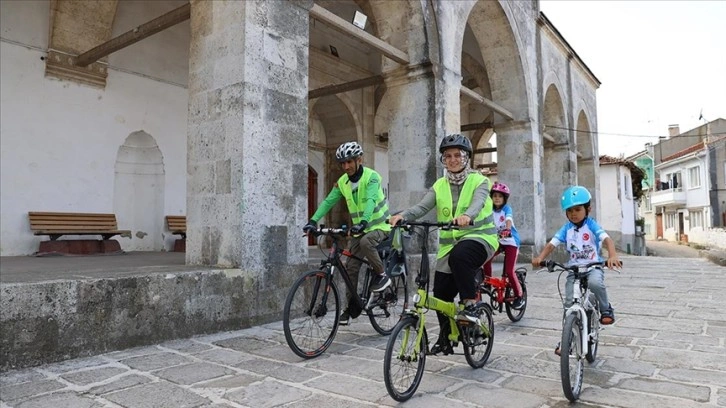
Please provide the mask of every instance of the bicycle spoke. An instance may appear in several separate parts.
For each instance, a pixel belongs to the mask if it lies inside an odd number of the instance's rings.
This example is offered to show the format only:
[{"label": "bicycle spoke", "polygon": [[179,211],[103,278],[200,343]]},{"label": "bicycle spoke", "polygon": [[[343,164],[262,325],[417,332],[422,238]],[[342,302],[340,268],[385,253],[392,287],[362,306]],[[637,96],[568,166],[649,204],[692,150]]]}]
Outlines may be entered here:
[{"label": "bicycle spoke", "polygon": [[374,297],[373,303],[368,311],[368,314],[372,325],[377,332],[383,335],[389,335],[394,327],[398,322],[403,311],[405,303],[408,297],[408,288],[405,274],[400,276],[392,277],[392,281],[390,286],[382,292],[370,294]]},{"label": "bicycle spoke", "polygon": [[337,325],[339,309],[339,298],[336,286],[331,283],[330,292],[326,294],[326,274],[322,271],[312,271],[302,276],[293,286],[286,300],[283,318],[283,326],[287,342],[294,353],[303,358],[315,357],[323,353],[332,343],[337,330]]},{"label": "bicycle spoke", "polygon": [[[394,327],[388,342],[384,359],[384,380],[390,396],[397,401],[404,401],[410,398],[417,389],[423,374],[425,363],[427,346],[425,333],[419,333],[418,321],[414,316],[402,319],[399,324]],[[421,343],[416,342],[421,337]]]}]

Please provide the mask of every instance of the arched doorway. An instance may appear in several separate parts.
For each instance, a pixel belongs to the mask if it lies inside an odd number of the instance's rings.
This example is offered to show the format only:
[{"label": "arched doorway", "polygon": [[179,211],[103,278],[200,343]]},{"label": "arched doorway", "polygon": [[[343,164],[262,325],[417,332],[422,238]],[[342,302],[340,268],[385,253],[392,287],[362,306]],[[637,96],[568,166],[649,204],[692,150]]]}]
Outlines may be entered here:
[{"label": "arched doorway", "polygon": [[164,247],[163,228],[165,185],[165,177],[163,157],[154,137],[143,131],[137,131],[129,135],[118,150],[115,168],[114,191],[114,211],[117,216],[118,224],[130,229],[132,233],[131,241],[124,239],[120,241],[122,249],[136,251],[161,251]]},{"label": "arched doorway", "polygon": [[[317,207],[318,203],[317,193],[318,189],[318,174],[312,166],[308,165],[308,185],[307,183],[308,191],[308,220],[313,215]],[[316,244],[314,236],[308,236],[308,245],[312,246]]]},{"label": "arched doorway", "polygon": [[556,85],[552,84],[547,87],[543,107],[543,120],[544,124],[543,143],[542,178],[544,187],[545,205],[545,225],[548,237],[554,236],[563,219],[560,200],[562,193],[567,186],[576,182],[576,170],[574,160],[571,156],[570,150],[569,135],[563,99]]}]

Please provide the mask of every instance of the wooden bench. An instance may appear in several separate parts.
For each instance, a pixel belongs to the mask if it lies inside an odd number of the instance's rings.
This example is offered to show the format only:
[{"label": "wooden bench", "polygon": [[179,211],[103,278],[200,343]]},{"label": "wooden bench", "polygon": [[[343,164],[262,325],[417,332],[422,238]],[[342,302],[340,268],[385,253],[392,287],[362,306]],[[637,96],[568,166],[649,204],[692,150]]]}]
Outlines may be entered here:
[{"label": "wooden bench", "polygon": [[[115,214],[97,213],[34,212],[28,212],[30,227],[35,235],[46,235],[50,237],[50,241],[41,241],[38,254],[84,254],[122,252],[118,241],[109,239],[117,235],[131,237],[131,231],[118,229],[116,218]],[[64,235],[100,235],[103,240],[57,240]]]},{"label": "wooden bench", "polygon": [[100,235],[106,240],[117,235],[130,236],[131,230],[119,230],[118,228],[115,214],[93,213],[74,213],[52,212],[29,212],[29,217],[31,229],[35,235],[48,235],[52,241],[63,235]]},{"label": "wooden bench", "polygon": [[169,231],[173,234],[180,235],[184,238],[186,238],[186,216],[182,215],[167,215],[166,220]]},{"label": "wooden bench", "polygon": [[181,235],[181,238],[175,241],[173,251],[176,252],[185,252],[186,234],[186,215],[167,215],[166,217],[167,227],[171,233],[177,235]]}]

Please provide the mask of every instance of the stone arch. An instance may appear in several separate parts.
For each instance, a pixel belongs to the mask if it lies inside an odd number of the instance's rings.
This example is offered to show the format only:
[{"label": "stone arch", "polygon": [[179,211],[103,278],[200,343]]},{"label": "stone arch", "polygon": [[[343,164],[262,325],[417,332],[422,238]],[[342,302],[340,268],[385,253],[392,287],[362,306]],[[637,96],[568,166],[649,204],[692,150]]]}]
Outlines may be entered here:
[{"label": "stone arch", "polygon": [[[341,174],[335,158],[335,151],[340,144],[349,141],[355,140],[360,143],[362,139],[361,125],[350,101],[343,94],[321,97],[312,105],[310,122],[320,125],[318,126],[308,126],[312,131],[325,133],[323,135],[317,134],[309,136],[310,140],[320,141],[309,154],[309,162],[318,173],[319,177],[318,186],[322,186],[323,194],[318,196],[320,202],[331,189]],[[325,223],[331,225],[349,224],[349,217],[344,203],[340,202],[327,214]]]},{"label": "stone arch", "polygon": [[[522,45],[515,24],[515,19],[508,3],[496,1],[479,1],[473,3],[469,13],[461,42],[454,42],[462,47],[457,53],[461,56],[462,84],[510,111],[516,120],[526,121],[537,114],[530,113],[530,95],[528,83],[526,62],[522,57]],[[520,179],[520,169],[533,165],[518,158],[527,156],[531,158],[531,152],[526,152],[526,146],[531,145],[532,132],[523,132],[520,126],[511,126],[490,108],[479,106],[469,108],[467,121],[471,123],[492,122],[494,132],[488,141],[488,145],[497,146],[497,177],[515,185]],[[511,202],[516,209],[522,203],[518,202],[520,196],[514,195]],[[479,136],[475,131],[471,138],[475,139]],[[482,144],[478,141],[477,146]]]},{"label": "stone arch", "polygon": [[597,146],[596,135],[591,129],[590,121],[584,110],[580,110],[577,115],[576,129],[575,134],[576,140],[577,162],[578,173],[577,183],[589,189],[593,197],[593,201],[592,206],[594,215],[599,208],[597,201],[599,187],[597,171],[599,164],[599,157],[597,157]]},{"label": "stone arch", "polygon": [[472,8],[468,18],[467,23],[478,45],[478,49],[489,80],[491,95],[492,100],[511,111],[516,119],[537,116],[529,111],[529,102],[528,82],[525,72],[529,72],[526,66],[526,62],[522,57],[522,48],[521,41],[514,26],[514,19],[509,4],[496,1],[479,0]]},{"label": "stone arch", "polygon": [[575,164],[570,151],[569,134],[563,99],[560,92],[553,82],[546,90],[542,108],[544,125],[543,142],[542,178],[544,187],[545,207],[545,226],[548,238],[555,233],[559,224],[558,222],[550,222],[550,220],[560,220],[561,211],[560,204],[561,193],[569,185],[575,182],[576,172]]},{"label": "stone arch", "polygon": [[114,210],[119,226],[132,231],[132,237],[130,242],[125,239],[120,240],[121,245],[124,250],[142,251],[161,251],[173,242],[175,237],[169,236],[169,243],[165,243],[164,224],[165,174],[163,156],[154,138],[144,131],[140,130],[130,134],[118,149],[115,167],[114,190]]}]

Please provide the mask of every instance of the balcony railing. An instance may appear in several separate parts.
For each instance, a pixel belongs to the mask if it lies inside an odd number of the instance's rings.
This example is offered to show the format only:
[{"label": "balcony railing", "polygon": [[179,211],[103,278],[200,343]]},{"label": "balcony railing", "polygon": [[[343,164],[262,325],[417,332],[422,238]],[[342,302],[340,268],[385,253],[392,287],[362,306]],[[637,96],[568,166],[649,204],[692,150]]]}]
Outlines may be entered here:
[{"label": "balcony railing", "polygon": [[658,191],[653,192],[651,196],[651,205],[654,206],[658,205],[662,206],[669,205],[675,205],[686,204],[686,193],[679,186],[678,188]]}]

